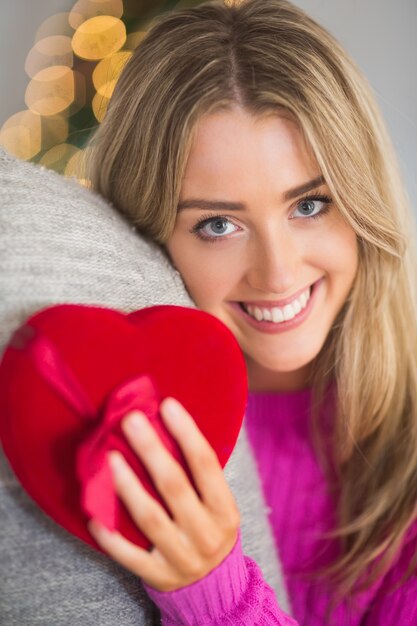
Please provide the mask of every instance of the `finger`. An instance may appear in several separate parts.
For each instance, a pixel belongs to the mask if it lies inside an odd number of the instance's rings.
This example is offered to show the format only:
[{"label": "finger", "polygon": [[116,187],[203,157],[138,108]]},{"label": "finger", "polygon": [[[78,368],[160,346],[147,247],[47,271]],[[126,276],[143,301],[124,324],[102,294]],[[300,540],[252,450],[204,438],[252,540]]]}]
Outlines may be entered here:
[{"label": "finger", "polygon": [[186,538],[159,503],[144,489],[136,475],[120,453],[114,451],[108,455],[116,490],[137,525],[150,541],[164,556],[168,562],[176,565],[181,572],[188,569],[190,559],[193,555],[192,547]]},{"label": "finger", "polygon": [[179,573],[167,562],[162,554],[156,549],[150,553],[129,541],[116,531],[112,532],[108,530],[95,519],[91,519],[88,523],[89,531],[96,541],[114,560],[139,577],[147,584],[160,591],[174,591],[200,579],[207,573],[200,563],[193,561],[187,573],[184,577]]},{"label": "finger", "polygon": [[167,427],[179,444],[193,476],[196,485],[204,502],[211,511],[222,517],[226,516],[229,520],[231,515],[237,517],[232,521],[238,524],[238,511],[236,503],[225,478],[224,474],[215,452],[199,429],[193,418],[179,402],[171,397],[163,399],[160,408],[161,414]]},{"label": "finger", "polygon": [[[88,524],[89,531],[98,544],[116,561],[127,569],[147,582],[155,580],[155,563],[152,554],[132,543],[116,531],[112,532],[108,530],[95,520],[91,520]],[[163,578],[164,573],[163,566],[159,565],[159,576]]]},{"label": "finger", "polygon": [[182,529],[192,537],[196,539],[196,531],[206,533],[212,531],[212,520],[182,467],[172,456],[163,444],[155,430],[144,415],[139,412],[129,416],[122,422],[122,427],[131,445],[142,461],[152,478],[158,491],[165,501],[175,520]]}]

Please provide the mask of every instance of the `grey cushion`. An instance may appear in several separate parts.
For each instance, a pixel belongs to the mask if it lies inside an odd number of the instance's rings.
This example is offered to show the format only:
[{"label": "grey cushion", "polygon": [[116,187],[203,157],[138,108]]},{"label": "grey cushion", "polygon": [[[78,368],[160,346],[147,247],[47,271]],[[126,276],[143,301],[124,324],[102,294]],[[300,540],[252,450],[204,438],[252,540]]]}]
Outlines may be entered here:
[{"label": "grey cushion", "polygon": [[[0,149],[0,356],[14,330],[30,315],[42,308],[58,303],[97,304],[126,312],[157,304],[173,304],[194,307],[180,276],[157,246],[143,238],[106,202],[90,191],[46,169],[18,161]],[[124,626],[160,623],[159,612],[145,594],[138,579],[106,557],[101,555],[59,527],[38,509],[21,488],[0,451],[0,623],[4,626],[65,626],[76,625]],[[288,607],[278,565],[274,558],[273,541],[267,521],[258,478],[243,428],[238,444],[226,469],[226,475],[239,504],[242,516],[242,538],[245,551],[261,565],[266,579],[276,591],[283,609]]]}]

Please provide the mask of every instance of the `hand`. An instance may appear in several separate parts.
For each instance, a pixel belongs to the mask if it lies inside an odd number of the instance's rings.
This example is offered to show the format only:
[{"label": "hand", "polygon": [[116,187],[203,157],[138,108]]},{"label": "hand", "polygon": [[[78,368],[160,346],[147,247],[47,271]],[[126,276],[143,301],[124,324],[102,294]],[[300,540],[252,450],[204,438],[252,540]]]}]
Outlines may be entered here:
[{"label": "hand", "polygon": [[202,578],[223,561],[235,545],[240,522],[239,512],[216,455],[185,408],[173,398],[165,398],[161,404],[160,412],[166,426],[181,448],[200,496],[196,492],[183,469],[167,450],[144,414],[136,412],[129,415],[122,421],[122,428],[130,444],[150,474],[158,491],[172,515],[172,519],[160,504],[144,489],[136,475],[119,452],[110,452],[110,459],[116,490],[137,525],[154,546],[150,552],[133,544],[116,531],[110,532],[93,519],[89,524],[89,529],[96,541],[110,556],[139,577],[150,586],[160,591],[172,591],[190,584]]}]

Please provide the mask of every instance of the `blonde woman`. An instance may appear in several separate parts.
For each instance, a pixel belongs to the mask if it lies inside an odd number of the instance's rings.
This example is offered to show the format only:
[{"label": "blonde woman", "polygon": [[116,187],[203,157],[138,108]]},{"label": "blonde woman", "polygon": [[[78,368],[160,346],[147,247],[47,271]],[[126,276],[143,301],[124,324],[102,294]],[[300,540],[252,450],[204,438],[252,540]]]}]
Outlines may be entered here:
[{"label": "blonde woman", "polygon": [[[292,607],[292,617],[282,611],[256,563],[241,553],[238,509],[214,455],[182,406],[168,401],[161,408],[168,427],[182,447],[201,493],[200,498],[144,420],[125,419],[126,435],[150,471],[172,514],[172,518],[144,493],[122,458],[112,457],[117,491],[155,547],[149,553],[91,523],[91,533],[112,557],[144,580],[149,595],[160,606],[163,624],[279,624],[365,626],[405,626],[417,623],[417,312],[414,225],[390,140],[367,82],[334,38],[299,9],[284,0],[247,0],[236,4],[217,1],[165,15],[155,24],[122,73],[104,121],[94,140],[91,175],[94,187],[164,249],[179,272],[197,306],[221,319],[234,333],[246,358],[250,393],[245,422],[257,464]],[[221,379],[213,394],[223,392]]]}]

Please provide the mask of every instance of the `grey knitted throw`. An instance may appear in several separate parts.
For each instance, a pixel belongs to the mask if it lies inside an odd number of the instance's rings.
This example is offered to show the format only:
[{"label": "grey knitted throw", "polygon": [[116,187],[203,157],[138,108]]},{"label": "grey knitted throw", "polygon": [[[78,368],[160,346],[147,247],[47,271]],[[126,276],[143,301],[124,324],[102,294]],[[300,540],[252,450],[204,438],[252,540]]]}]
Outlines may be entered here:
[{"label": "grey knitted throw", "polygon": [[[127,312],[152,305],[171,304],[194,307],[180,277],[157,246],[139,235],[117,211],[92,192],[45,169],[16,160],[0,149],[0,356],[15,329],[28,317],[40,309],[58,303],[96,304]],[[159,611],[145,593],[138,578],[71,535],[48,518],[23,491],[0,449],[0,625],[5,626],[138,626],[160,623]],[[224,471],[241,510],[243,550],[258,562],[268,583],[274,588],[283,609],[288,611],[288,605],[254,462],[243,428],[236,447]]]}]

